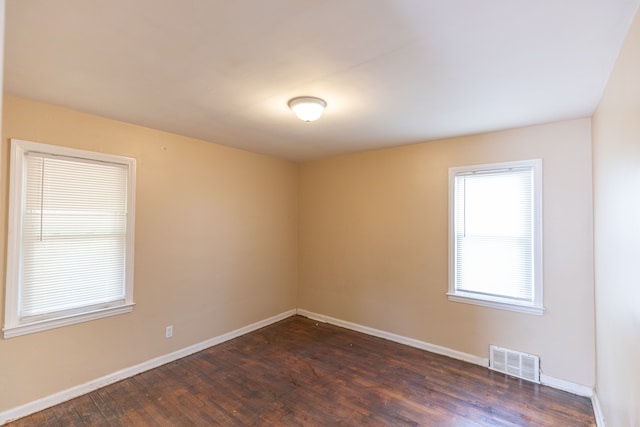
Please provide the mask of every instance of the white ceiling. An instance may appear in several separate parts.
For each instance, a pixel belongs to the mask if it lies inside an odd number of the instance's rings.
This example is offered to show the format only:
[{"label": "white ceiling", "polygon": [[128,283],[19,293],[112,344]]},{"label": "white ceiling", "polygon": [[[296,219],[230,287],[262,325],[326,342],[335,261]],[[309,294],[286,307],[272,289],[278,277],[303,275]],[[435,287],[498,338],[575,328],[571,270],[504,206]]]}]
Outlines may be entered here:
[{"label": "white ceiling", "polygon": [[[10,93],[140,125],[293,160],[305,160],[343,153],[581,117],[592,115],[640,0],[163,0],[8,0],[6,13],[5,90]],[[286,106],[289,98],[306,94],[326,99],[328,106],[323,117],[315,123],[300,122]]]}]

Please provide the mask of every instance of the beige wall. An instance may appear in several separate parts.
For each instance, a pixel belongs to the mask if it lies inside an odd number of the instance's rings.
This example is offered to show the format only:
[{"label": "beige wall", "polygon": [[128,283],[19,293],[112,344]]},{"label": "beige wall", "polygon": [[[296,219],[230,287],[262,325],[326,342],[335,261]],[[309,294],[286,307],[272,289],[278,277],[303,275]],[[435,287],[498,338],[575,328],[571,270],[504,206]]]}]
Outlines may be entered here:
[{"label": "beige wall", "polygon": [[[300,171],[300,275],[298,306],[302,309],[423,341],[481,357],[488,357],[488,345],[493,344],[539,355],[544,375],[588,386],[594,386],[594,316],[591,166],[591,121],[584,119],[553,124],[342,156],[302,164]],[[544,172],[544,316],[529,315],[447,301],[448,238],[447,233],[448,197],[448,167],[542,157]]]},{"label": "beige wall", "polygon": [[[57,107],[8,96],[4,106],[1,174],[0,220],[2,231],[0,258],[3,286],[5,277],[6,225],[8,182],[8,138],[16,138],[135,157],[138,161],[137,178],[134,294],[136,305],[133,313],[0,341],[0,412],[174,351],[295,308],[297,276],[297,212],[298,166],[289,162],[76,112]],[[174,324],[174,338],[164,340],[164,327]],[[0,318],[4,319],[4,292],[0,292]]]},{"label": "beige wall", "polygon": [[597,110],[593,118],[595,257],[597,357],[597,392],[607,426],[640,426],[640,55],[640,16],[636,16]]}]

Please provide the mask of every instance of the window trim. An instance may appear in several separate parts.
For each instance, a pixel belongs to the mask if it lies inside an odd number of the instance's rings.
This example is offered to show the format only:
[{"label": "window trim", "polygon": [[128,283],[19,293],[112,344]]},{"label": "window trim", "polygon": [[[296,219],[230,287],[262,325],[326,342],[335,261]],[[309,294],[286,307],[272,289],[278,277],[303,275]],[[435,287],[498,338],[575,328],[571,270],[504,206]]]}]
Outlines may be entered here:
[{"label": "window trim", "polygon": [[[134,306],[133,297],[135,220],[136,162],[134,158],[15,139],[11,139],[9,199],[7,245],[8,250],[7,261],[5,315],[5,321],[3,331],[4,339],[121,314],[131,312]],[[22,261],[22,210],[24,201],[25,181],[25,156],[29,151],[119,164],[127,166],[128,189],[127,194],[127,212],[125,246],[125,299],[120,301],[86,307],[87,309],[42,320],[34,319],[20,320],[19,315],[19,297],[21,289]]]},{"label": "window trim", "polygon": [[[465,166],[449,167],[449,211],[448,216],[449,256],[448,289],[447,296],[449,301],[471,304],[486,307],[537,315],[543,315],[545,309],[543,305],[543,248],[542,198],[542,159],[525,160]],[[534,233],[533,268],[534,280],[533,287],[534,299],[532,303],[521,303],[505,297],[485,295],[456,290],[455,281],[455,220],[454,216],[455,196],[455,176],[463,173],[484,172],[495,170],[500,170],[517,168],[530,167],[533,171],[533,191]]]}]

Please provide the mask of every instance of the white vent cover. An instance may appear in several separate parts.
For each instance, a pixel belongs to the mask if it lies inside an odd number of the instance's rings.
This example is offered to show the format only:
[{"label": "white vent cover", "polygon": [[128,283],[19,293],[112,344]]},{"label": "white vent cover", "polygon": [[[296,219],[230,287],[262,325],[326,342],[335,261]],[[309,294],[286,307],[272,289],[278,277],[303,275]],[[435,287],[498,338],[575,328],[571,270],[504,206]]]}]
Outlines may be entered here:
[{"label": "white vent cover", "polygon": [[537,383],[540,383],[539,361],[539,357],[532,355],[511,350],[491,345],[490,348],[490,363],[489,368],[496,371]]}]

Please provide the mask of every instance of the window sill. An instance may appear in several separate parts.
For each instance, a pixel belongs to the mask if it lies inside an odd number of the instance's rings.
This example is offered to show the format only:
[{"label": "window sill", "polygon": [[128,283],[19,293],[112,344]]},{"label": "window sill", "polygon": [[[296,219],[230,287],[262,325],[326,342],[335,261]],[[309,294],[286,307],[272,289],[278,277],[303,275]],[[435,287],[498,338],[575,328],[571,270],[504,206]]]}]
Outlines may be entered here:
[{"label": "window sill", "polygon": [[457,294],[448,293],[447,295],[449,300],[450,301],[475,305],[492,308],[505,310],[528,314],[531,314],[541,316],[544,314],[544,307],[533,306],[529,305],[521,305],[508,302],[499,301],[492,299],[483,299],[476,296],[465,296]]},{"label": "window sill", "polygon": [[112,307],[105,308],[79,314],[28,323],[19,324],[14,326],[5,327],[3,331],[5,339],[61,327],[90,321],[102,318],[118,315],[132,312],[135,303],[128,303]]}]

